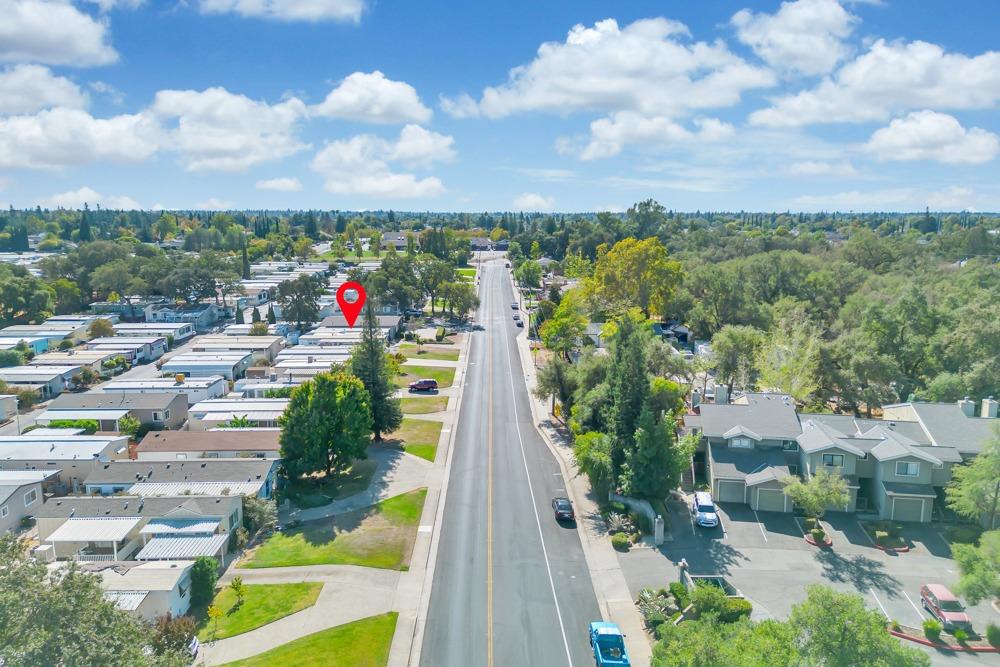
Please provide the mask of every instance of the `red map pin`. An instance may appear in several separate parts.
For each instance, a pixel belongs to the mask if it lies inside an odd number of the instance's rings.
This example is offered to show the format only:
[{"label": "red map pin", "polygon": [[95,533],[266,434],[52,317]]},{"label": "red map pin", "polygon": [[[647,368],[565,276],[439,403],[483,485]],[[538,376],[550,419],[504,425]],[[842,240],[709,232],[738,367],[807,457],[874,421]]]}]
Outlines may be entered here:
[{"label": "red map pin", "polygon": [[[362,285],[356,282],[344,282],[338,289],[336,295],[336,299],[349,327],[353,327],[362,309],[366,299],[366,293]],[[357,295],[356,299],[352,302],[347,300],[346,295],[350,291],[354,291]]]}]

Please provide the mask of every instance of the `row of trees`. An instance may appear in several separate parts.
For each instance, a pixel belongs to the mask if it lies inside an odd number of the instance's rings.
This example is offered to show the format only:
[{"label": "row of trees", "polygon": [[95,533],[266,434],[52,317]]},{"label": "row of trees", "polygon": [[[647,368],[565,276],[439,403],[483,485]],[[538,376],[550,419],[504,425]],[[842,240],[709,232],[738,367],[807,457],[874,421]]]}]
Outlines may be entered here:
[{"label": "row of trees", "polygon": [[402,311],[422,305],[426,297],[430,299],[432,316],[435,312],[439,303],[445,311],[462,316],[478,307],[479,301],[474,286],[458,278],[454,259],[443,259],[431,254],[417,255],[389,252],[382,261],[380,270],[364,277],[369,293],[381,302],[393,304]]}]

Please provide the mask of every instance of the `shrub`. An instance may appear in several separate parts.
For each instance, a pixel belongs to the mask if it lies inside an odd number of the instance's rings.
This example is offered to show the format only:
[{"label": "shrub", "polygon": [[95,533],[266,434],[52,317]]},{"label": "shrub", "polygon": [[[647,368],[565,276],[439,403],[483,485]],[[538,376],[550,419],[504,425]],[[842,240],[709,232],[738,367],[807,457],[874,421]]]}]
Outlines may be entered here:
[{"label": "shrub", "polygon": [[875,540],[877,544],[881,544],[888,539],[889,535],[888,531],[880,530],[875,530]]},{"label": "shrub", "polygon": [[941,623],[933,619],[926,619],[923,623],[923,628],[925,636],[932,641],[938,641],[942,630],[942,626]]},{"label": "shrub", "polygon": [[612,501],[610,505],[612,511],[623,514],[627,514],[627,508],[623,502],[617,501]]},{"label": "shrub", "polygon": [[992,623],[987,625],[985,635],[989,644],[997,648],[1000,648],[1000,626]]},{"label": "shrub", "polygon": [[961,629],[957,629],[953,634],[956,640],[961,643],[965,643],[968,638],[968,634],[965,630]]},{"label": "shrub", "polygon": [[613,534],[626,533],[633,533],[634,527],[628,515],[612,512],[607,515],[606,520],[609,532]]},{"label": "shrub", "polygon": [[196,558],[191,571],[191,604],[196,605],[206,604],[212,600],[216,583],[218,578],[218,564],[215,558],[204,556]]},{"label": "shrub", "polygon": [[719,620],[728,623],[733,623],[744,617],[749,618],[752,611],[752,605],[750,601],[743,598],[727,598],[719,614]]},{"label": "shrub", "polygon": [[60,341],[57,347],[59,351],[65,351],[70,349],[76,346],[72,340],[65,339]]},{"label": "shrub", "polygon": [[409,341],[413,340],[413,332],[409,331],[405,331],[403,335],[403,339],[406,341]]},{"label": "shrub", "polygon": [[435,332],[435,340],[439,342],[445,338],[446,332],[445,328],[442,326],[438,326]]},{"label": "shrub", "polygon": [[810,530],[810,533],[816,543],[825,543],[826,539],[825,531],[821,528],[817,527]]},{"label": "shrub", "polygon": [[611,542],[613,548],[619,551],[628,551],[630,545],[628,534],[621,532],[612,535]]},{"label": "shrub", "polygon": [[903,529],[902,525],[898,523],[889,523],[886,529],[890,537],[897,538],[901,537]]},{"label": "shrub", "polygon": [[690,596],[687,588],[682,582],[671,582],[669,586],[670,593],[673,595],[678,607],[682,610],[687,607],[690,601]]},{"label": "shrub", "polygon": [[972,524],[964,524],[960,525],[950,526],[947,530],[947,536],[950,541],[954,543],[969,544],[974,544],[978,543],[982,530],[980,526]]},{"label": "shrub", "polygon": [[802,523],[806,531],[811,531],[816,525],[816,519],[812,517],[807,517],[802,520]]},{"label": "shrub", "polygon": [[650,630],[655,632],[655,629],[667,621],[666,617],[662,612],[654,611],[644,617],[645,623]]},{"label": "shrub", "polygon": [[901,630],[901,626],[899,622],[895,620],[892,620],[890,624],[891,629],[898,632]]},{"label": "shrub", "polygon": [[39,399],[39,395],[37,391],[29,389],[23,389],[16,392],[18,407],[22,413],[31,409]]}]

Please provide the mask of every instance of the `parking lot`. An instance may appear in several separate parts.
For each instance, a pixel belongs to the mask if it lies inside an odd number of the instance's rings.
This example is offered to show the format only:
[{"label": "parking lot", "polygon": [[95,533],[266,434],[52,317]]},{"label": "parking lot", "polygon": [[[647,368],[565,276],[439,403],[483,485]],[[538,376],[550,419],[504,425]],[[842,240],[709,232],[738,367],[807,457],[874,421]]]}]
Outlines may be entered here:
[{"label": "parking lot", "polygon": [[[904,535],[913,547],[909,553],[890,554],[874,548],[854,514],[830,513],[822,521],[834,543],[831,549],[818,549],[805,542],[800,524],[793,515],[767,512],[756,513],[746,505],[724,504],[719,507],[720,527],[708,529],[695,526],[685,505],[673,501],[669,507],[672,540],[659,548],[638,548],[619,557],[633,596],[643,587],[661,587],[678,578],[678,564],[683,557],[693,574],[722,574],[754,604],[754,619],[787,617],[793,606],[804,599],[807,585],[820,583],[862,595],[869,607],[902,624],[919,627],[928,616],[921,606],[918,589],[925,583],[942,583],[952,587],[958,577],[956,565],[950,558],[948,545],[937,524],[905,524]],[[1000,623],[1000,616],[986,602],[968,609],[975,630],[983,631],[988,622]],[[952,665],[990,664],[997,656],[951,656],[933,650],[934,663]]]}]

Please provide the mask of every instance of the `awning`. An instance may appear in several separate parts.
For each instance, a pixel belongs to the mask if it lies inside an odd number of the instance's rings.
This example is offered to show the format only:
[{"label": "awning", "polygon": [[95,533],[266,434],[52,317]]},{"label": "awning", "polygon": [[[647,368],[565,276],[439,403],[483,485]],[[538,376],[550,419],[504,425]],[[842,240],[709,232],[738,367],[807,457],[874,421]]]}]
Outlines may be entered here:
[{"label": "awning", "polygon": [[70,518],[43,541],[48,542],[91,542],[120,541],[127,537],[141,519],[137,517],[80,517],[78,518]]},{"label": "awning", "polygon": [[140,530],[140,534],[159,535],[196,535],[213,534],[218,526],[220,521],[214,520],[190,519],[169,519],[159,518],[152,519]]},{"label": "awning", "polygon": [[38,421],[69,420],[117,420],[129,414],[130,410],[126,409],[94,409],[90,410],[72,409],[51,409],[43,412],[34,419]]},{"label": "awning", "polygon": [[122,611],[133,611],[137,609],[145,598],[149,595],[149,591],[142,590],[140,591],[115,591],[109,590],[103,592],[103,596],[106,600],[111,601]]},{"label": "awning", "polygon": [[201,556],[215,556],[221,551],[230,537],[227,533],[202,537],[153,537],[134,558],[138,560],[160,560],[183,559],[194,559]]}]

